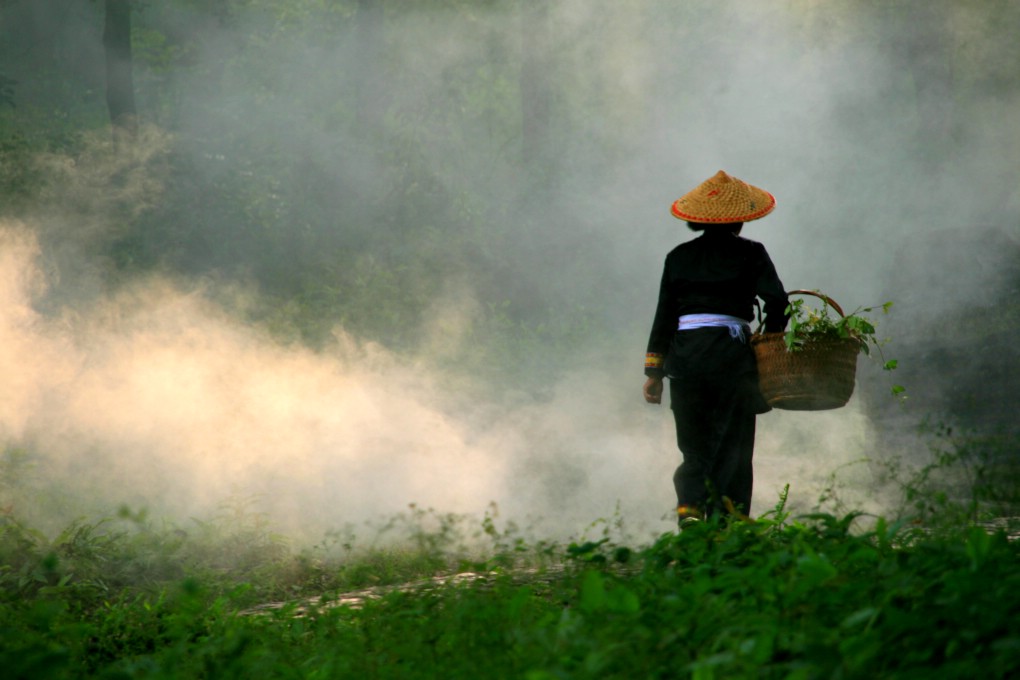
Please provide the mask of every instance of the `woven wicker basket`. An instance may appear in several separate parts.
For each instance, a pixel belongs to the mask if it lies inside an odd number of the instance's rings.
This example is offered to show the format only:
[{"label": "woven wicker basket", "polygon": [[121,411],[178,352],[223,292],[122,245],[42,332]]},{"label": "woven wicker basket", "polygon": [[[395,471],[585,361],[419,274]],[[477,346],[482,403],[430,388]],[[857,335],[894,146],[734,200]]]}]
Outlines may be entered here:
[{"label": "woven wicker basket", "polygon": [[[760,328],[751,336],[751,343],[757,357],[760,391],[769,405],[777,409],[811,411],[834,409],[845,406],[854,391],[857,359],[862,347],[860,341],[852,339],[831,339],[809,341],[793,352],[787,350],[783,333],[764,333]],[[795,290],[787,294],[809,294],[821,298],[843,317],[843,310],[831,299],[813,291]]]}]

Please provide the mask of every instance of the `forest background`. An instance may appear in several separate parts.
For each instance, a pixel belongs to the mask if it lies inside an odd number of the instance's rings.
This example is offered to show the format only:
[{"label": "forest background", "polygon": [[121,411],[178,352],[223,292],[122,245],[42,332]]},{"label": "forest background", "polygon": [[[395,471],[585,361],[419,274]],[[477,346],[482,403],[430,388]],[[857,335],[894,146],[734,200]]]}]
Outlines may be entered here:
[{"label": "forest background", "polygon": [[[848,408],[825,414],[770,413],[759,421],[757,505],[768,507],[789,481],[792,507],[811,507],[837,474],[855,503],[880,512],[882,465],[899,456],[918,461],[933,437],[1009,433],[1020,379],[1020,351],[1013,340],[1020,321],[1020,126],[1017,122],[1020,6],[1007,0],[825,3],[799,0],[705,2],[292,0],[140,1],[1,0],[0,5],[0,362],[7,386],[0,400],[4,506],[38,527],[56,527],[79,515],[107,514],[122,505],[177,517],[200,516],[229,498],[243,499],[299,540],[416,505],[479,514],[493,503],[507,516],[567,534],[615,510],[645,534],[668,527],[675,451],[668,414],[640,402],[640,368],[663,256],[689,234],[667,212],[678,195],[722,168],[777,195],[778,208],[744,234],[767,245],[787,288],[820,288],[848,309],[893,300],[892,312],[877,320],[910,398],[892,399],[887,375],[862,359],[857,394]],[[103,34],[117,10],[128,10],[130,49]]]}]

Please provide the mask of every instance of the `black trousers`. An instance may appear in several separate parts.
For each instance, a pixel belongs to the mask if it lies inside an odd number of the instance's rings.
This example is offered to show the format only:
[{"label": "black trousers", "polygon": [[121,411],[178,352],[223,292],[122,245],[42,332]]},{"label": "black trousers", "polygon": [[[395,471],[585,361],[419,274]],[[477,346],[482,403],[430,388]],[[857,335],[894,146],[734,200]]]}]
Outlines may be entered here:
[{"label": "black trousers", "polygon": [[678,505],[692,506],[709,515],[720,514],[726,511],[723,499],[728,498],[735,508],[745,514],[750,514],[753,482],[752,464],[757,413],[767,410],[758,391],[756,368],[753,351],[744,341],[731,337],[725,327],[678,331],[665,366],[670,378],[670,399],[676,427],[677,442],[683,461],[676,470],[673,479]]}]

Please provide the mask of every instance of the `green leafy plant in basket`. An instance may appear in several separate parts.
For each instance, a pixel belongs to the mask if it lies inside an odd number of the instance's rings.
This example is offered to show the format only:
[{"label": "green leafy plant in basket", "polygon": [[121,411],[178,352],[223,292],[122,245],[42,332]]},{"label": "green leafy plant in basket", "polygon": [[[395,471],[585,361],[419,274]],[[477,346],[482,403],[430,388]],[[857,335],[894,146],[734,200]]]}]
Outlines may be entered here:
[{"label": "green leafy plant in basket", "polygon": [[[879,310],[884,314],[889,312],[894,302],[889,301],[879,305],[868,307],[860,307],[847,314],[830,298],[817,291],[808,291],[791,291],[791,294],[809,294],[822,299],[822,307],[818,309],[806,305],[803,299],[792,299],[786,311],[790,316],[788,328],[784,335],[785,343],[788,351],[795,352],[812,342],[830,340],[852,340],[859,343],[861,354],[870,355],[873,348],[877,351],[882,360],[884,370],[894,370],[897,366],[897,359],[886,360],[881,349],[883,342],[878,339],[875,325],[866,315]],[[895,395],[904,392],[903,386],[896,385],[891,389]],[[831,315],[830,310],[836,311],[838,318]]]}]

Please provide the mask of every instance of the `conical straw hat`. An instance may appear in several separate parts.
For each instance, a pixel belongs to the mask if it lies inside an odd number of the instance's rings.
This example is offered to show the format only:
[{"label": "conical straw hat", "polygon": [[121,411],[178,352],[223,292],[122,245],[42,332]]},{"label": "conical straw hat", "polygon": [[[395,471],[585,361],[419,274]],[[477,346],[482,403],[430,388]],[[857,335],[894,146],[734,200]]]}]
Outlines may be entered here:
[{"label": "conical straw hat", "polygon": [[775,199],[772,194],[720,171],[673,203],[671,211],[674,216],[685,221],[699,223],[727,223],[752,221],[765,216],[775,208]]}]

